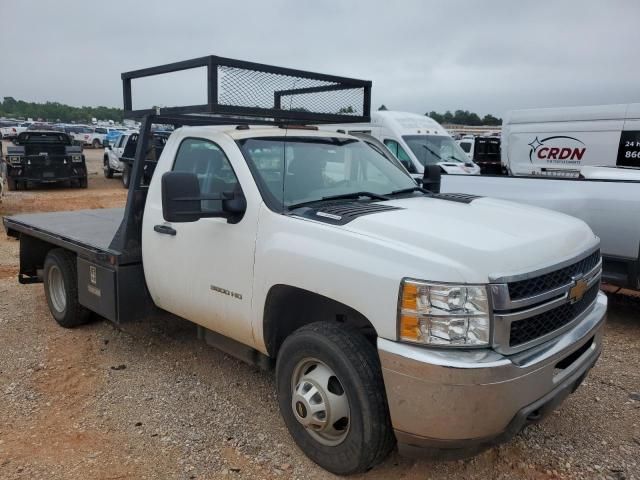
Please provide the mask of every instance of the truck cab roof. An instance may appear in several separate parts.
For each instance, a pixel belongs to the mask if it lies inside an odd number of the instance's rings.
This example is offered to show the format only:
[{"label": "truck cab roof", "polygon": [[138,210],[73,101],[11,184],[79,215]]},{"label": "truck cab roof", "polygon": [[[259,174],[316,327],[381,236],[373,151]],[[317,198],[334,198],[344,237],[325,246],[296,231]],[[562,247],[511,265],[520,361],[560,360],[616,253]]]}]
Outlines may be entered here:
[{"label": "truck cab roof", "polygon": [[334,131],[318,129],[314,127],[292,126],[288,127],[257,125],[219,125],[215,126],[187,126],[179,128],[174,132],[198,132],[201,134],[216,134],[223,133],[235,140],[258,137],[321,137],[356,138],[346,134],[340,133]]},{"label": "truck cab roof", "polygon": [[437,135],[443,135],[450,136],[448,132],[435,121],[427,116],[408,112],[394,111],[377,111],[371,113],[371,120],[373,124],[384,124],[389,128],[396,131],[400,135],[418,135],[422,134]]}]

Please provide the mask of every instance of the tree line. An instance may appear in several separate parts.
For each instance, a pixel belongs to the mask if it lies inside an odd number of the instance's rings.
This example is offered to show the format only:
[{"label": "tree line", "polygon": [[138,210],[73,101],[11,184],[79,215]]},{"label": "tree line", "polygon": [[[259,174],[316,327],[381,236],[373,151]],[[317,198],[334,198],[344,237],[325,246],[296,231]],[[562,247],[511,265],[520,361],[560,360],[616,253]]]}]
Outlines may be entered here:
[{"label": "tree line", "polygon": [[101,120],[112,120],[120,123],[123,119],[123,113],[122,109],[102,106],[92,107],[87,106],[77,107],[71,106],[56,102],[49,102],[41,103],[18,100],[7,95],[0,103],[0,117],[8,117],[38,120],[54,122],[66,122],[89,123],[94,118]]},{"label": "tree line", "polygon": [[[123,119],[123,109],[102,106],[92,107],[88,106],[76,107],[67,105],[57,102],[49,102],[41,103],[18,100],[7,95],[0,103],[0,117],[12,117],[57,122],[68,122],[89,123],[93,117],[102,120],[112,120],[120,123]],[[500,126],[503,120],[490,114],[481,117],[476,113],[465,110],[456,110],[452,113],[449,109],[443,113],[432,111],[425,114],[439,123],[444,124],[469,125],[485,125]],[[339,113],[354,113],[353,107],[340,108]],[[387,110],[387,106],[383,105],[378,110]]]},{"label": "tree line", "polygon": [[[467,110],[456,110],[453,113],[448,110],[444,113],[440,113],[433,111],[424,114],[441,124],[449,124],[475,126],[483,125],[496,126],[500,126],[502,123],[502,119],[489,114],[485,115],[482,117],[475,113]],[[382,105],[378,110],[388,110],[386,106]]]}]

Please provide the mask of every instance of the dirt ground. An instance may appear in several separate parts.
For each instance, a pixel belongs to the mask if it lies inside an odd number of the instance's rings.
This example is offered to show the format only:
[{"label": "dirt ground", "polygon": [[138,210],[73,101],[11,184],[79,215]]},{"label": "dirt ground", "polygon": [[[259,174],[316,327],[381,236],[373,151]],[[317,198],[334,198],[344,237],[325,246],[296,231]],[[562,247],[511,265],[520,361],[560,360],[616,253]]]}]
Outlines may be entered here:
[{"label": "dirt ground", "polygon": [[[308,460],[294,445],[278,413],[273,375],[239,362],[198,341],[192,324],[175,320],[155,319],[116,328],[104,319],[70,331],[58,327],[48,312],[41,285],[22,286],[17,283],[18,243],[0,233],[0,479],[159,479],[278,478],[320,479],[333,477]],[[358,478],[376,480],[394,478],[411,480],[453,478],[476,479],[542,479],[567,478],[640,479],[640,301],[612,294],[603,355],[580,389],[546,420],[527,429],[512,441],[464,462],[415,461],[392,454],[383,464]],[[0,215],[28,212],[123,206],[126,195],[119,178],[107,180],[101,174],[101,150],[86,150],[90,172],[88,190],[61,188],[36,189],[25,192],[9,192],[0,205]]]}]

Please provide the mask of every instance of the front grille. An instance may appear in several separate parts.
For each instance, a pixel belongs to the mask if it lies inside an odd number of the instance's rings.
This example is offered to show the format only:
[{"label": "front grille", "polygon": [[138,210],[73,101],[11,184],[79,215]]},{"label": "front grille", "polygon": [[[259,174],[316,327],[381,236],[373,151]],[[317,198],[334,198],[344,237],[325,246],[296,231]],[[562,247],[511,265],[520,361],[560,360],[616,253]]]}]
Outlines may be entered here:
[{"label": "front grille", "polygon": [[512,347],[520,345],[548,334],[563,327],[568,324],[587,309],[597,297],[599,287],[599,283],[597,283],[589,289],[580,300],[572,304],[566,303],[546,312],[522,320],[511,322],[510,337],[509,345]]},{"label": "front grille", "polygon": [[585,258],[573,264],[555,271],[529,279],[513,282],[508,285],[511,301],[533,296],[558,287],[571,283],[573,277],[579,274],[584,274],[592,270],[598,263],[600,259],[600,251],[597,250]]}]

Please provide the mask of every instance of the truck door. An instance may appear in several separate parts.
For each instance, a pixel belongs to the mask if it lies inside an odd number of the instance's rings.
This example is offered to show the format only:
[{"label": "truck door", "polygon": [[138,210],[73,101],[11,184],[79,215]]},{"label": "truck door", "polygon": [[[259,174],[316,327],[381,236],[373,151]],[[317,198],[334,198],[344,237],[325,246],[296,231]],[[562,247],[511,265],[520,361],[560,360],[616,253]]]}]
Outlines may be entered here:
[{"label": "truck door", "polygon": [[[223,218],[203,218],[195,222],[183,223],[168,223],[163,219],[160,187],[161,173],[167,170],[197,173],[201,194],[215,194],[225,192],[242,192],[242,186],[223,149],[217,144],[207,139],[186,137],[182,140],[173,156],[171,146],[166,153],[174,158],[170,168],[161,168],[153,178],[145,210],[143,234],[143,253],[145,277],[154,301],[162,308],[210,329],[249,345],[253,345],[251,322],[252,285],[258,205],[254,205],[247,199],[247,212],[238,223],[232,224]],[[221,210],[221,200],[202,201],[202,210]]]}]

